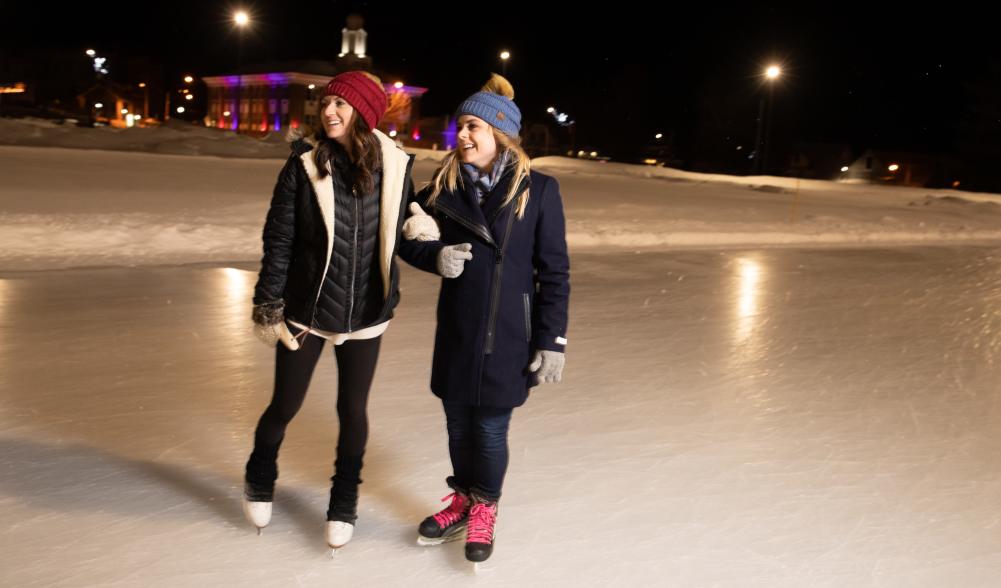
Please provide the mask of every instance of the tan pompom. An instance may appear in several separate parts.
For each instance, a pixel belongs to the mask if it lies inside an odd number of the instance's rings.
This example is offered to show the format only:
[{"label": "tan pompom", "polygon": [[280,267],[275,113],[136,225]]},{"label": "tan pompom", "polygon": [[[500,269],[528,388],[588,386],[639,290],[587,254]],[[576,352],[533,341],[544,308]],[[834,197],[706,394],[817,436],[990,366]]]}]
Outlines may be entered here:
[{"label": "tan pompom", "polygon": [[514,89],[510,82],[505,78],[498,74],[494,73],[488,81],[484,85],[481,90],[482,91],[489,92],[501,95],[513,100],[514,96]]}]

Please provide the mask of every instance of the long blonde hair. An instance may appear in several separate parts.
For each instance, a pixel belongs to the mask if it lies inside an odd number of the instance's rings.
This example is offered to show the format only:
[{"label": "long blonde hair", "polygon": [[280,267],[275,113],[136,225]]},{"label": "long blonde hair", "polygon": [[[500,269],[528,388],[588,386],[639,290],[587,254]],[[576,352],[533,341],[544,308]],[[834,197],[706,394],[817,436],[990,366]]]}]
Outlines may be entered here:
[{"label": "long blonde hair", "polygon": [[[502,206],[506,206],[515,197],[522,182],[530,173],[530,158],[520,145],[520,140],[511,137],[491,126],[490,128],[498,145],[498,153],[493,161],[498,162],[502,151],[508,151],[510,155],[508,166],[513,167],[513,176],[505,199]],[[432,190],[427,202],[428,206],[432,206],[442,191],[456,192],[464,182],[459,154],[459,148],[455,147],[442,161],[442,164],[435,173],[431,182]],[[529,190],[525,189],[519,197],[516,207],[517,219],[523,218],[529,195]]]}]

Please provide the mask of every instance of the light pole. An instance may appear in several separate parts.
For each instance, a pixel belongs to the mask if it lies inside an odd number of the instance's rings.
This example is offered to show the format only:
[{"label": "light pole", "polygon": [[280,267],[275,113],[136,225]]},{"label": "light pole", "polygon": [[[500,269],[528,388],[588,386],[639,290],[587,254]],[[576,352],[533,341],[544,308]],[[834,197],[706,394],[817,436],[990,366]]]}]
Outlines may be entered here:
[{"label": "light pole", "polygon": [[241,72],[242,62],[243,30],[250,24],[250,18],[248,13],[243,10],[239,10],[234,13],[233,20],[237,29],[238,39],[237,62],[237,78],[235,107],[233,115],[234,127],[238,134],[241,115],[240,102],[241,95],[242,76]]},{"label": "light pole", "polygon": [[510,52],[505,50],[500,53],[500,58],[502,62],[502,74],[505,78],[507,76],[506,71],[508,59],[510,58]]},{"label": "light pole", "polygon": [[569,114],[559,111],[554,107],[548,107],[547,111],[555,120],[559,126],[567,128],[570,142],[570,148],[569,152],[572,154],[575,148],[575,119],[570,118]]},{"label": "light pole", "polygon": [[144,82],[140,82],[138,85],[139,88],[143,89],[144,97],[143,119],[150,117],[149,110],[149,97],[147,84]]},{"label": "light pole", "polygon": [[[764,74],[768,88],[767,113],[764,96],[760,100],[755,143],[754,166],[756,173],[767,172],[768,148],[769,144],[773,105],[773,99],[775,80],[779,78],[782,72],[779,66],[771,65],[765,70]],[[763,123],[766,115],[768,119],[767,125]],[[762,142],[762,131],[764,127],[764,139]]]}]

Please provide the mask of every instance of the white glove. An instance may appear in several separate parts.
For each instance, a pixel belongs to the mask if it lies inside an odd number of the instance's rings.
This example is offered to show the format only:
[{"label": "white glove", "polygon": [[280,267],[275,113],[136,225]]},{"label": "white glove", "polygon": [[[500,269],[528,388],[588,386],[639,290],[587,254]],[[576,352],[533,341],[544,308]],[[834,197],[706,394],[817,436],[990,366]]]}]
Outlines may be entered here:
[{"label": "white glove", "polygon": [[470,243],[464,243],[455,245],[449,245],[442,248],[438,255],[437,264],[438,273],[445,278],[457,278],[463,271],[465,262],[473,257],[471,251],[472,247]]},{"label": "white glove", "polygon": [[411,216],[404,221],[403,228],[403,235],[406,240],[431,241],[435,241],[440,240],[440,230],[437,222],[422,209],[418,203],[414,202],[410,204],[409,209]]},{"label": "white glove", "polygon": [[562,352],[546,350],[537,350],[529,367],[529,371],[535,374],[536,383],[558,383],[561,381],[562,373],[565,363],[565,354]]},{"label": "white glove", "polygon": [[255,305],[251,317],[254,323],[254,335],[269,347],[274,347],[279,340],[289,349],[293,351],[299,349],[299,344],[286,325],[283,314],[284,306],[281,301]]}]

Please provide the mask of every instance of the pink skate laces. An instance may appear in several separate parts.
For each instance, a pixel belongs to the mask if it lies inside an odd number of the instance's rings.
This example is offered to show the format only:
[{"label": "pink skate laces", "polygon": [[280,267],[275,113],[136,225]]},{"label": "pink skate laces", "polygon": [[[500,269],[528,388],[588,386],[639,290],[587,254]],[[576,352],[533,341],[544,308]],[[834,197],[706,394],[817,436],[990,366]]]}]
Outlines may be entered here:
[{"label": "pink skate laces", "polygon": [[491,544],[493,540],[493,532],[496,519],[497,508],[496,504],[491,505],[483,503],[474,503],[470,511],[469,520],[467,526],[467,543],[478,543]]},{"label": "pink skate laces", "polygon": [[462,518],[466,508],[468,499],[461,494],[454,492],[440,499],[444,502],[450,499],[452,500],[451,504],[433,517],[436,522],[441,528],[445,528],[453,524]]}]

